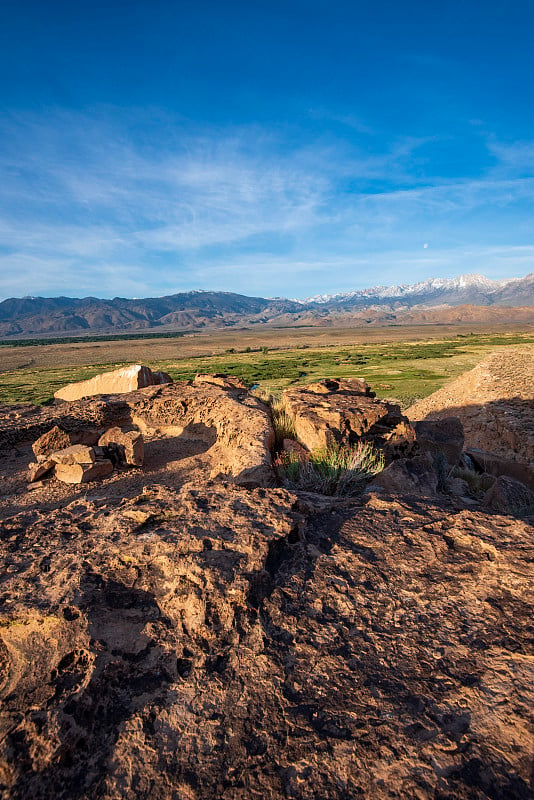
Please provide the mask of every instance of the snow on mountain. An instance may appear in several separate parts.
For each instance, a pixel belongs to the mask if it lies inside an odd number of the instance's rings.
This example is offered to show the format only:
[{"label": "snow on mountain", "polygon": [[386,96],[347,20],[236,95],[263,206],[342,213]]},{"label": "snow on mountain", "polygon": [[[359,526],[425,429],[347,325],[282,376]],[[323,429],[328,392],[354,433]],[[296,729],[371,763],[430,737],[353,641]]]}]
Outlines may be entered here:
[{"label": "snow on mountain", "polygon": [[322,294],[307,298],[301,302],[308,304],[342,303],[346,301],[359,299],[363,301],[382,300],[390,299],[394,300],[426,297],[430,298],[438,294],[461,293],[468,292],[481,293],[489,295],[519,280],[518,278],[499,280],[492,280],[478,274],[466,274],[452,279],[432,278],[413,284],[402,284],[394,286],[377,286],[360,290],[356,290],[332,294]]}]

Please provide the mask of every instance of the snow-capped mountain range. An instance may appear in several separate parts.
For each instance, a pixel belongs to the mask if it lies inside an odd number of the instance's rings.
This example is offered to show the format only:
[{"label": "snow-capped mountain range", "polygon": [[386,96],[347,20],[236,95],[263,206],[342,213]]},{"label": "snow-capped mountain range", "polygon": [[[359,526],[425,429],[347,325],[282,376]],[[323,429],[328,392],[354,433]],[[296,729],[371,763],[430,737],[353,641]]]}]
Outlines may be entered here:
[{"label": "snow-capped mountain range", "polygon": [[51,298],[34,297],[12,298],[0,302],[0,337],[18,337],[149,331],[189,331],[217,328],[271,326],[279,327],[329,325],[345,326],[429,323],[435,321],[466,322],[472,320],[509,322],[515,319],[529,324],[534,323],[534,272],[523,278],[495,281],[480,275],[464,275],[450,280],[434,278],[411,285],[383,286],[329,295],[319,295],[302,300],[253,297],[228,292],[192,291],[159,298],[112,299],[55,297]]}]

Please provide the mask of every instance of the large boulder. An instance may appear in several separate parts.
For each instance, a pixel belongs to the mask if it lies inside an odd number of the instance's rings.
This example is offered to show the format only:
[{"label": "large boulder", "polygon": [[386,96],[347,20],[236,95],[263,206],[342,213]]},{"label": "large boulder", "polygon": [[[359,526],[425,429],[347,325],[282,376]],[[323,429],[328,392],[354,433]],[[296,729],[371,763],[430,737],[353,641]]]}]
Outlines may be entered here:
[{"label": "large boulder", "polygon": [[229,381],[224,383],[212,382],[205,377],[196,383],[178,382],[164,387],[154,396],[149,397],[140,392],[127,397],[131,413],[131,421],[142,433],[206,439],[211,457],[211,477],[227,476],[240,485],[249,487],[274,485],[274,475],[272,470],[271,451],[274,444],[274,432],[269,411],[265,405],[251,395],[242,384]]},{"label": "large boulder", "polygon": [[402,458],[394,461],[373,479],[372,487],[377,486],[389,493],[395,495],[419,495],[427,497],[433,497],[438,490],[438,475],[435,469],[433,459],[427,452],[409,459]]},{"label": "large boulder", "polygon": [[368,441],[383,450],[388,460],[411,454],[415,443],[415,433],[407,418],[401,412],[399,406],[377,398],[365,381],[360,379],[326,379],[318,383],[284,390],[283,397],[288,413],[293,417],[298,441],[310,450],[325,448],[334,444],[351,445],[361,441]]},{"label": "large boulder", "polygon": [[484,504],[495,511],[517,516],[525,516],[534,514],[534,492],[526,486],[520,482],[511,478],[500,475],[496,480],[484,497]]},{"label": "large boulder", "polygon": [[154,372],[148,367],[138,364],[101,374],[87,380],[70,384],[57,391],[54,395],[56,399],[67,401],[74,401],[86,397],[97,395],[118,394],[127,393],[150,386],[172,383],[170,376],[163,372]]}]

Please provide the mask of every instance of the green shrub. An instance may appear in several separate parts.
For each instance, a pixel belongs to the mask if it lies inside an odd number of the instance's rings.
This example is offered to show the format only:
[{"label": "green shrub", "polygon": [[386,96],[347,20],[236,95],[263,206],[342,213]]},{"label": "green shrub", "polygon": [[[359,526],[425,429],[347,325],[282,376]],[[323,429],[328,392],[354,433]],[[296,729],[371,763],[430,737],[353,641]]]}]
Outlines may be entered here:
[{"label": "green shrub", "polygon": [[281,453],[275,461],[275,468],[279,478],[285,487],[300,489],[326,495],[353,496],[360,494],[369,480],[384,469],[384,455],[368,443],[360,443],[353,447],[342,447],[335,445],[311,452],[307,458],[294,453]]}]

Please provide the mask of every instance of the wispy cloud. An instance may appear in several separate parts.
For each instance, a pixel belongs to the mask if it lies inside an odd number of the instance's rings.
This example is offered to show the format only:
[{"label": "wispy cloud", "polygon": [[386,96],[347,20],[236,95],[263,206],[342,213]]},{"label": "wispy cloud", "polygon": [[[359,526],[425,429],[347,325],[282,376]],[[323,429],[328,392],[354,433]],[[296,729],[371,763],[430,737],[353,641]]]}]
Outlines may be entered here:
[{"label": "wispy cloud", "polygon": [[212,288],[299,296],[399,279],[399,269],[407,281],[435,274],[477,270],[500,275],[514,274],[521,263],[527,272],[534,236],[530,225],[534,208],[534,179],[525,174],[534,160],[534,141],[505,145],[488,138],[487,148],[496,161],[492,168],[470,179],[426,178],[419,167],[419,149],[433,147],[433,137],[395,139],[381,148],[373,139],[372,128],[353,122],[360,139],[306,135],[299,131],[263,130],[257,127],[199,130],[180,120],[166,120],[156,133],[145,121],[115,120],[112,115],[86,116],[57,112],[46,119],[23,116],[4,118],[0,131],[3,146],[0,158],[0,248],[1,294],[158,294],[190,288]]}]

